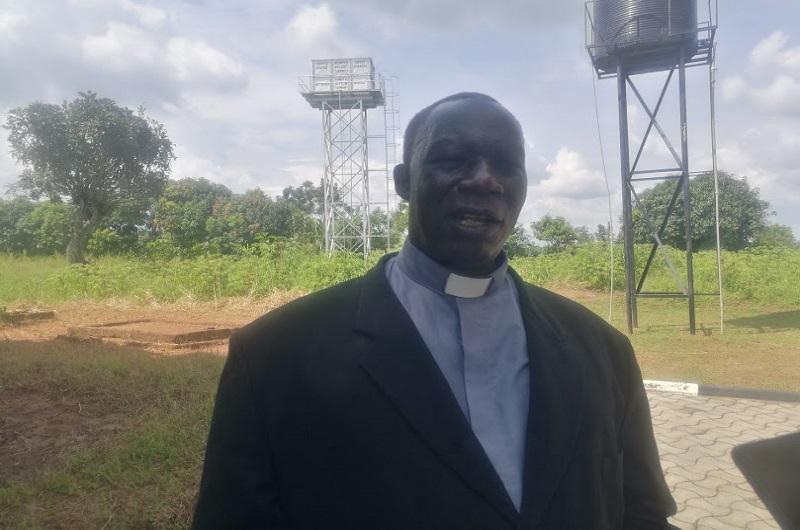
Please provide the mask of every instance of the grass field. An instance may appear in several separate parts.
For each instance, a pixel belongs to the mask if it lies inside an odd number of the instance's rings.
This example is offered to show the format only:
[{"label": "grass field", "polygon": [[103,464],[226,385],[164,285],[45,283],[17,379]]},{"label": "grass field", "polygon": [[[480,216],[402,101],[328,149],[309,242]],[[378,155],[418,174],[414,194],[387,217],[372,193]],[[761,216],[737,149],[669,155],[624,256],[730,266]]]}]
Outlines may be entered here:
[{"label": "grass field", "polygon": [[[241,324],[295,296],[262,283],[264,291],[241,297],[215,296],[214,289],[187,293],[184,287],[173,287],[177,302],[151,294],[120,296],[110,289],[104,278],[137,289],[136,264],[113,263],[114,267],[123,267],[103,277],[98,271],[80,269],[80,277],[95,278],[95,287],[69,286],[50,298],[36,295],[36,285],[55,285],[70,272],[57,260],[18,261],[0,257],[0,306],[36,306],[56,310],[58,318],[52,322],[0,327],[0,521],[0,528],[132,528],[137,529],[186,528],[191,516],[215,389],[224,358],[219,351],[188,351],[177,354],[121,344],[67,340],[63,336],[69,325],[155,316],[194,322]],[[701,298],[697,308],[698,334],[689,335],[686,303],[678,300],[643,300],[639,302],[639,327],[631,337],[645,378],[800,392],[800,311],[792,299],[765,299],[735,292],[726,303],[725,333],[720,331],[718,299]],[[608,318],[608,295],[558,279],[547,284]],[[242,270],[222,281],[225,262],[184,264],[181,274],[218,274],[205,285],[221,287],[232,278],[248,276]],[[621,293],[616,293],[611,322],[624,329],[625,319]],[[358,273],[363,264],[324,274],[327,282]],[[314,262],[295,276],[309,275],[312,268],[326,266]],[[262,272],[280,271],[275,263],[262,265]],[[282,285],[295,285],[286,274]]]}]

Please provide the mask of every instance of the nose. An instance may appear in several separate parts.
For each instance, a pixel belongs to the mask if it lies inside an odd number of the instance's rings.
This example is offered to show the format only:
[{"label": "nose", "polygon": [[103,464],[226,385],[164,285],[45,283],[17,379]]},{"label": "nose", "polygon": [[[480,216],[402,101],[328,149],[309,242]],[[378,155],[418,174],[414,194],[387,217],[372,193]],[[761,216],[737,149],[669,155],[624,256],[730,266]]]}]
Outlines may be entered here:
[{"label": "nose", "polygon": [[500,176],[487,160],[481,158],[474,165],[469,173],[459,182],[458,187],[460,191],[470,191],[485,194],[503,194],[503,187],[500,180]]}]

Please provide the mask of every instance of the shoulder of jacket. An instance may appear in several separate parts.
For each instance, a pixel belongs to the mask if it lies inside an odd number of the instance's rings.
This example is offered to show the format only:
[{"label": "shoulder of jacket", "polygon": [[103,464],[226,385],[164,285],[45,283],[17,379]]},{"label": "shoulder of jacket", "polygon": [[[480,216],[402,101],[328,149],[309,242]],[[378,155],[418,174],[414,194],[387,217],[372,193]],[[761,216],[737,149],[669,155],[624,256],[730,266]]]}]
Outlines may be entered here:
[{"label": "shoulder of jacket", "polygon": [[[259,340],[263,337],[285,333],[317,323],[340,318],[343,314],[355,311],[363,283],[364,275],[300,297],[262,315],[235,332],[232,337],[232,341],[244,341]],[[307,331],[313,334],[313,329]]]},{"label": "shoulder of jacket", "polygon": [[586,332],[594,332],[617,340],[628,341],[627,337],[603,318],[582,304],[572,299],[537,285],[522,281],[525,292],[528,297],[528,302],[540,312],[548,317],[563,333]]}]

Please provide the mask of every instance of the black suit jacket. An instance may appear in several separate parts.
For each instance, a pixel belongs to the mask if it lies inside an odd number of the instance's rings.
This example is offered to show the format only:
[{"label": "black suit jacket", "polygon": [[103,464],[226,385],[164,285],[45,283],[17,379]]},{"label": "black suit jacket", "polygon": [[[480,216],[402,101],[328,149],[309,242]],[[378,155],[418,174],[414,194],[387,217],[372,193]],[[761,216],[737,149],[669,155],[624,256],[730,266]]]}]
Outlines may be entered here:
[{"label": "black suit jacket", "polygon": [[663,478],[641,376],[628,339],[579,304],[527,283],[511,272],[518,287],[530,358],[530,399],[522,506],[519,514],[461,411],[447,383],[384,275],[385,259],[365,276],[304,297],[265,315],[234,334],[216,399],[193,528],[392,529],[525,529],[664,528],[675,507]]}]

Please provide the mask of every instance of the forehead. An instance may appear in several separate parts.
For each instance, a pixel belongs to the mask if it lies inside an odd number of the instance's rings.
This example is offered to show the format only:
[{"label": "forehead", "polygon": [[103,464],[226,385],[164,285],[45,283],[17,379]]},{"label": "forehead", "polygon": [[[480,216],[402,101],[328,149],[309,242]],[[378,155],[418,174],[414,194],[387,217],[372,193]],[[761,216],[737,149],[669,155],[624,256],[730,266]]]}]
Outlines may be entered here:
[{"label": "forehead", "polygon": [[522,146],[522,132],[519,124],[512,114],[498,103],[484,100],[457,100],[443,103],[434,108],[425,121],[416,148],[426,150],[441,144],[464,143],[497,147],[517,148]]}]

